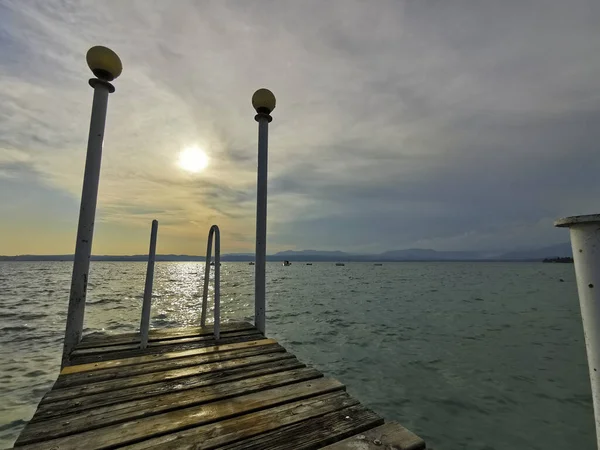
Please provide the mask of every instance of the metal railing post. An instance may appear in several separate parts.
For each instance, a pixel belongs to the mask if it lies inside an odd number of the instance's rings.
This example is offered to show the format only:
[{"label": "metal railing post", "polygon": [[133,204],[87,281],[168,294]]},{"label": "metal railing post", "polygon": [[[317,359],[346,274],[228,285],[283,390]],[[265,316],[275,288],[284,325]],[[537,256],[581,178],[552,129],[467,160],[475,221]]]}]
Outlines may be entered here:
[{"label": "metal railing post", "polygon": [[209,235],[207,243],[207,247],[205,259],[204,275],[202,304],[201,313],[201,326],[204,327],[206,323],[206,319],[208,303],[208,287],[210,279],[210,261],[212,253],[212,235],[209,230]]},{"label": "metal railing post", "polygon": [[217,225],[213,225],[209,231],[206,254],[205,261],[205,265],[203,291],[203,295],[201,313],[201,326],[204,327],[206,323],[206,319],[208,303],[208,289],[210,274],[210,261],[212,257],[212,247],[213,235],[215,242],[215,279],[214,308],[214,336],[217,341],[220,337],[220,232]]},{"label": "metal railing post", "polygon": [[140,327],[140,347],[143,349],[147,348],[149,331],[151,308],[153,284],[157,237],[158,223],[157,219],[152,221],[150,243],[146,275],[145,286],[142,309]]},{"label": "metal railing post", "polygon": [[255,326],[261,333],[265,334],[266,322],[266,246],[267,224],[267,188],[268,166],[268,124],[273,120],[270,114],[275,107],[276,101],[272,92],[266,89],[258,89],[252,97],[252,103],[257,113],[255,119],[258,123],[258,153],[257,176],[257,198],[255,268]]},{"label": "metal railing post", "polygon": [[86,56],[88,65],[96,77],[89,80],[89,84],[94,90],[92,110],[90,123],[83,183],[75,250],[63,349],[62,366],[66,364],[70,354],[81,339],[83,329],[87,289],[99,182],[108,99],[109,93],[113,93],[116,88],[109,82],[119,76],[122,70],[121,61],[112,50],[98,46],[90,49]]},{"label": "metal railing post", "polygon": [[215,340],[220,340],[220,264],[220,232],[218,227],[215,225],[210,229],[215,231],[215,282],[214,305],[214,334]]},{"label": "metal railing post", "polygon": [[578,293],[582,318],[593,401],[597,441],[597,445],[600,450],[600,214],[562,218],[554,223],[556,227],[569,227],[574,262]]}]

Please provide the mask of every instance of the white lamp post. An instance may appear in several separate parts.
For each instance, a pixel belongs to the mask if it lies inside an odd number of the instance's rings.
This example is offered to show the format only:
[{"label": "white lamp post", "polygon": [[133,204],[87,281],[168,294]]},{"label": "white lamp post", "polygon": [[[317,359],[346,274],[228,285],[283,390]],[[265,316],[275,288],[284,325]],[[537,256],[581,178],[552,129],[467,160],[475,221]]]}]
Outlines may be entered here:
[{"label": "white lamp post", "polygon": [[258,89],[252,97],[252,104],[257,113],[255,119],[258,123],[258,159],[257,184],[256,242],[255,269],[255,326],[261,333],[265,334],[266,289],[266,248],[267,204],[268,144],[268,125],[272,120],[271,113],[277,104],[274,94],[267,89]]},{"label": "white lamp post", "polygon": [[598,449],[600,449],[600,214],[568,217],[555,221],[555,227],[569,227],[576,277],[581,312],[592,392]]},{"label": "white lamp post", "polygon": [[83,327],[87,286],[95,217],[101,160],[108,99],[109,94],[116,90],[110,82],[119,76],[122,71],[122,64],[116,53],[106,47],[96,46],[90,49],[86,56],[87,64],[96,77],[89,80],[89,84],[94,90],[93,100],[81,201],[73,268],[65,335],[63,353],[63,366],[67,361],[71,352],[81,339]]}]

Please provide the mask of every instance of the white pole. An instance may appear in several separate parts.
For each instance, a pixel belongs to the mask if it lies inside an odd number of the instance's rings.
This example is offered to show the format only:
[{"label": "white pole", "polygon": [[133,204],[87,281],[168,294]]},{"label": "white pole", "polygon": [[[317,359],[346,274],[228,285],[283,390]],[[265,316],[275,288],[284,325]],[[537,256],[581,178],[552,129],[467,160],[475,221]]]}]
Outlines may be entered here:
[{"label": "white pole", "polygon": [[555,226],[569,228],[582,318],[592,393],[598,447],[600,450],[600,214],[569,217],[555,221]]},{"label": "white pole", "polygon": [[212,227],[209,232],[205,260],[203,291],[202,307],[201,312],[201,327],[204,327],[206,324],[206,319],[208,303],[208,289],[210,274],[210,261],[212,253]]},{"label": "white pole", "polygon": [[267,191],[268,157],[268,118],[266,114],[257,115],[258,127],[258,159],[257,182],[257,198],[256,231],[255,282],[255,324],[257,328],[261,333],[265,334],[266,316],[266,253],[267,213]]},{"label": "white pole", "polygon": [[213,235],[215,240],[215,259],[214,263],[215,267],[215,283],[214,304],[214,334],[215,340],[219,340],[220,336],[220,251],[220,231],[217,225],[213,225],[209,231],[206,255],[205,258],[205,269],[203,291],[203,295],[201,315],[201,326],[204,327],[206,322],[207,308],[208,288],[210,272],[210,260],[212,256],[212,247]]},{"label": "white pole", "polygon": [[109,87],[103,82],[99,80],[93,84],[94,94],[86,160],[78,225],[69,301],[63,353],[63,359],[67,358],[73,349],[80,341],[83,328],[87,287],[95,218],[105,124],[109,91]]},{"label": "white pole", "polygon": [[275,107],[275,98],[271,91],[264,89],[260,89],[253,94],[252,103],[257,113],[255,119],[258,123],[258,153],[256,233],[255,278],[255,326],[261,333],[265,335],[266,315],[266,246],[267,224],[267,187],[268,165],[268,125],[272,119],[270,114]]},{"label": "white pole", "polygon": [[215,231],[215,283],[214,306],[214,337],[217,342],[220,338],[220,264],[220,229],[215,225],[210,229]]},{"label": "white pole", "polygon": [[81,338],[83,328],[87,287],[97,199],[108,98],[109,94],[115,90],[110,81],[119,76],[122,70],[121,60],[112,50],[97,45],[88,51],[86,58],[89,67],[98,78],[89,79],[89,84],[94,88],[94,94],[90,124],[83,184],[70,293],[63,350],[62,366],[67,363],[70,353],[79,342]]},{"label": "white pole", "polygon": [[147,268],[141,318],[140,329],[141,340],[140,347],[144,350],[147,346],[148,340],[150,319],[152,296],[154,270],[156,250],[158,223],[157,219],[152,221],[150,243]]}]

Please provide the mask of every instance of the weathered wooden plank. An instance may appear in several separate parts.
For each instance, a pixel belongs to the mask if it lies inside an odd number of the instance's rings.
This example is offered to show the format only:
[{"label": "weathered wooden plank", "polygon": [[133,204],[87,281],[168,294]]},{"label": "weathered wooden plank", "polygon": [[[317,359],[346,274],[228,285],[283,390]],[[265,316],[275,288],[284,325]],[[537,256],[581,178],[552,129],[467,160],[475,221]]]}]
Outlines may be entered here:
[{"label": "weathered wooden plank", "polygon": [[366,431],[326,447],[323,449],[332,450],[379,450],[384,449],[409,450],[422,450],[426,448],[425,442],[420,438],[396,422],[390,422],[376,428]]},{"label": "weathered wooden plank", "polygon": [[[353,434],[363,432],[383,423],[383,419],[375,413],[361,405],[357,405],[319,417],[310,419],[282,427],[268,433],[261,434],[229,445],[219,446],[219,450],[262,450],[266,448],[273,450],[286,450],[291,449],[300,450],[321,448],[329,443],[342,439]],[[396,447],[381,447],[377,450],[392,450]],[[356,450],[361,450],[363,447],[356,447]],[[203,444],[202,448],[206,448]]]},{"label": "weathered wooden plank", "polygon": [[[100,345],[105,346],[136,343],[139,343],[140,339],[139,331],[131,333],[121,333],[117,334],[99,333],[93,333],[84,336],[76,348],[81,349],[86,348],[89,346],[95,347]],[[164,340],[206,335],[211,335],[215,332],[213,325],[208,325],[204,327],[161,328],[149,330],[149,341]],[[243,322],[234,322],[230,323],[221,323],[221,333],[233,331],[256,329],[253,325]]]},{"label": "weathered wooden plank", "polygon": [[67,386],[48,392],[41,403],[78,398],[82,396],[97,394],[112,396],[111,391],[121,390],[137,386],[144,386],[159,382],[168,381],[184,382],[180,379],[197,375],[213,373],[217,376],[223,371],[236,368],[242,368],[266,362],[295,358],[292,354],[282,351],[267,353],[268,348],[246,349],[247,356],[238,354],[238,358],[219,360],[203,360],[189,367],[177,368],[160,372],[153,372],[122,378],[116,378],[80,385]]},{"label": "weathered wooden plank", "polygon": [[120,368],[107,369],[91,372],[85,372],[68,375],[59,376],[55,384],[56,388],[62,388],[71,387],[83,384],[88,384],[118,378],[125,378],[138,375],[155,372],[161,372],[174,369],[193,366],[262,354],[283,352],[286,350],[277,344],[259,346],[202,355],[198,355],[186,358],[179,358],[165,361],[127,366]]},{"label": "weathered wooden plank", "polygon": [[[150,397],[168,392],[174,392],[229,382],[274,373],[306,367],[295,358],[291,357],[283,360],[248,366],[238,367],[233,369],[182,378],[129,388],[110,391],[110,395],[104,393],[81,396],[73,399],[52,402],[42,401],[39,406],[31,422],[41,421],[63,416],[67,414],[78,413],[93,408]],[[265,358],[259,356],[254,358]],[[290,354],[280,354],[290,356]]]},{"label": "weathered wooden plank", "polygon": [[68,366],[63,368],[60,375],[67,375],[82,372],[95,371],[105,369],[119,368],[139,364],[187,357],[227,351],[278,343],[272,339],[260,339],[262,340],[249,341],[240,343],[219,345],[177,352],[171,352],[119,359],[86,364]]},{"label": "weathered wooden plank", "polygon": [[153,347],[148,347],[144,349],[135,349],[123,350],[112,352],[105,352],[87,355],[78,355],[70,357],[70,366],[81,365],[111,360],[124,359],[148,355],[159,355],[165,353],[181,352],[194,349],[202,348],[206,348],[244,342],[262,340],[263,336],[259,333],[253,333],[240,336],[234,336],[228,335],[221,338],[217,343],[214,339],[208,340]]},{"label": "weathered wooden plank", "polygon": [[[118,344],[106,346],[85,346],[82,348],[78,347],[71,353],[71,357],[85,356],[117,352],[130,350],[137,351],[141,350],[139,341],[134,343]],[[189,337],[175,338],[164,340],[148,341],[148,348],[159,348],[197,342],[215,342],[214,337],[211,333],[210,335],[202,335]],[[254,329],[247,329],[249,330],[234,331],[226,333],[222,333],[221,338],[228,338],[240,336],[257,335],[261,333]]]},{"label": "weathered wooden plank", "polygon": [[104,449],[135,442],[161,435],[212,422],[219,421],[278,405],[344,389],[343,385],[335,380],[327,378],[321,378],[315,380],[284,386],[238,397],[234,400],[224,400],[173,411],[105,427],[51,440],[24,446],[21,448],[30,449],[67,448]]},{"label": "weathered wooden plank", "polygon": [[[246,449],[245,445],[250,445],[254,444],[252,437],[257,436],[255,448],[259,450],[270,447],[260,444],[263,438],[266,444],[273,433],[285,441],[293,437],[290,433],[284,432],[285,427],[310,421],[311,425],[321,428],[319,424],[323,419],[327,423],[327,415],[341,410],[346,413],[334,415],[333,422],[338,423],[351,413],[358,420],[347,423],[353,426],[357,423],[363,423],[360,419],[365,417],[361,413],[368,410],[359,405],[357,401],[343,392],[335,392],[294,402],[233,418],[189,429],[143,441],[126,448],[130,450],[147,450],[151,449],[172,450],[190,450],[199,448],[206,449],[220,448],[235,442],[235,448]],[[379,417],[369,411],[366,418],[368,424],[382,420]],[[290,446],[285,448],[294,448]]]},{"label": "weathered wooden plank", "polygon": [[56,438],[99,428],[140,418],[210,402],[249,394],[318,378],[322,377],[321,373],[314,369],[304,368],[211,386],[193,389],[182,392],[169,393],[133,401],[118,403],[89,410],[83,413],[71,413],[59,418],[31,423],[23,430],[18,440],[19,444],[26,444]]}]

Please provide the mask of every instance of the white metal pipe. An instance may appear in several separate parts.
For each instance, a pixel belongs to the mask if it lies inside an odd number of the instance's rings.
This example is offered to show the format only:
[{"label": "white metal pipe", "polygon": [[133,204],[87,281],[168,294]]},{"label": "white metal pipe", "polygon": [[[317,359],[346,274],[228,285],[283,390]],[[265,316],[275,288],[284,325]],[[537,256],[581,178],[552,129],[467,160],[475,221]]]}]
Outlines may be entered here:
[{"label": "white metal pipe", "polygon": [[266,245],[267,223],[267,185],[268,163],[268,125],[271,119],[269,115],[264,113],[260,113],[255,116],[258,123],[258,159],[257,182],[257,202],[256,225],[255,276],[255,326],[261,333],[265,334],[266,316]]},{"label": "white metal pipe", "polygon": [[157,237],[158,223],[157,219],[152,221],[150,243],[146,275],[145,286],[141,318],[140,327],[140,335],[141,337],[140,346],[143,350],[147,347],[150,321],[153,284],[154,271],[155,261]]},{"label": "white metal pipe", "polygon": [[600,450],[600,214],[593,215],[568,217],[555,222],[556,227],[569,227],[581,311],[591,385],[598,447]]},{"label": "white metal pipe", "polygon": [[212,234],[209,230],[209,235],[207,243],[207,247],[205,259],[204,281],[203,288],[203,295],[201,313],[201,326],[204,327],[206,323],[207,308],[208,298],[208,289],[210,274],[210,261],[212,253]]},{"label": "white metal pipe", "polygon": [[213,225],[209,231],[206,255],[205,260],[205,269],[203,291],[203,295],[201,315],[201,326],[204,327],[206,323],[208,296],[208,288],[210,273],[210,261],[212,257],[212,248],[213,236],[215,241],[215,259],[214,263],[215,269],[215,278],[214,282],[215,286],[214,297],[214,334],[215,340],[219,340],[220,336],[220,250],[220,231],[217,225]]},{"label": "white metal pipe", "polygon": [[214,300],[214,334],[215,340],[220,340],[220,264],[220,233],[219,229],[215,224],[211,229],[215,234],[215,285]]},{"label": "white metal pipe", "polygon": [[72,276],[64,342],[62,363],[65,364],[71,352],[81,339],[83,328],[87,287],[97,200],[103,143],[109,92],[115,90],[110,83],[93,78],[89,83],[94,87],[94,92],[83,184]]}]

